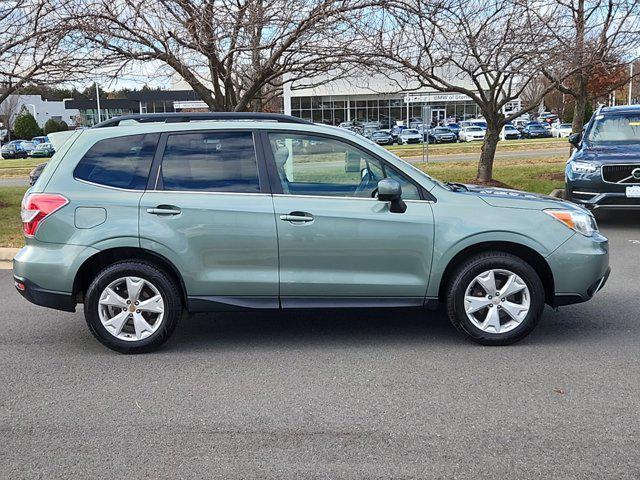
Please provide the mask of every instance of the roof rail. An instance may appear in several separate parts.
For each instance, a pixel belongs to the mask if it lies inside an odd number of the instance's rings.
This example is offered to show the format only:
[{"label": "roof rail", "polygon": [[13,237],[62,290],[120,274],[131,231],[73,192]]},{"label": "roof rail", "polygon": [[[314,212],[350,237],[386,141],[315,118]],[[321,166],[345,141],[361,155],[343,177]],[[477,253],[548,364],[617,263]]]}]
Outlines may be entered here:
[{"label": "roof rail", "polygon": [[282,114],[257,112],[191,112],[183,113],[180,112],[176,113],[146,114],[137,114],[115,117],[94,125],[92,128],[97,128],[119,126],[121,122],[130,121],[140,123],[179,123],[210,120],[221,121],[237,120],[244,121],[270,121],[282,123],[306,124],[308,125],[312,123],[296,117]]}]

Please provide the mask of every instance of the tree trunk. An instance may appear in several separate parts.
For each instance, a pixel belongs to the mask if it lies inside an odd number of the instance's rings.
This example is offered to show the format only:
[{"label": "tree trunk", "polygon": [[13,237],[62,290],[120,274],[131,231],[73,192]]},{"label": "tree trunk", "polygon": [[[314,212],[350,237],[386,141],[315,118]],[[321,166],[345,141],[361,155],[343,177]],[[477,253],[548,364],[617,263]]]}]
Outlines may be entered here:
[{"label": "tree trunk", "polygon": [[585,76],[581,73],[577,77],[577,94],[575,97],[574,112],[574,116],[572,124],[572,133],[580,133],[583,129],[587,103],[588,102],[587,83]]},{"label": "tree trunk", "polygon": [[477,181],[481,183],[491,182],[492,178],[493,167],[496,149],[498,144],[501,127],[493,122],[488,122],[484,142],[481,150],[481,154],[478,167],[477,177]]}]

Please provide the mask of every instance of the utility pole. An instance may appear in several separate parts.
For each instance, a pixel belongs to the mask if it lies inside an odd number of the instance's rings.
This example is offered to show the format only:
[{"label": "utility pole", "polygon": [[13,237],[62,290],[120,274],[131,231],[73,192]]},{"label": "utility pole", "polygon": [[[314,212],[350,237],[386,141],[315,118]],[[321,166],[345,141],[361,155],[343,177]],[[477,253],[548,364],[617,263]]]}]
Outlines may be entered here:
[{"label": "utility pole", "polygon": [[101,123],[101,111],[99,93],[99,88],[97,82],[95,82],[96,94],[97,109],[97,113],[98,123]]},{"label": "utility pole", "polygon": [[630,65],[630,76],[629,80],[628,97],[628,105],[632,105],[632,93],[633,73],[633,62],[631,62]]}]

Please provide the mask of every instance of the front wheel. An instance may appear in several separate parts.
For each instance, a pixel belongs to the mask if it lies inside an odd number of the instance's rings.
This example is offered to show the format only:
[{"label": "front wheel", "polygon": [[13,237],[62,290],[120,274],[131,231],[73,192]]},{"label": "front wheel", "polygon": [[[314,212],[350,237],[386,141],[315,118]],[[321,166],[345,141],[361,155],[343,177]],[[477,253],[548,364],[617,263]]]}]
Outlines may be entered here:
[{"label": "front wheel", "polygon": [[132,260],[115,263],[105,268],[94,279],[86,292],[84,307],[85,319],[91,331],[98,340],[110,349],[123,353],[140,353],[152,351],[160,347],[172,334],[182,313],[180,290],[173,279],[163,271],[149,263]]},{"label": "front wheel", "polygon": [[536,271],[527,263],[518,257],[504,252],[496,252],[482,253],[465,261],[453,274],[447,290],[447,310],[450,321],[459,331],[475,342],[486,345],[507,345],[519,341],[531,332],[540,320],[545,302],[544,287]]}]

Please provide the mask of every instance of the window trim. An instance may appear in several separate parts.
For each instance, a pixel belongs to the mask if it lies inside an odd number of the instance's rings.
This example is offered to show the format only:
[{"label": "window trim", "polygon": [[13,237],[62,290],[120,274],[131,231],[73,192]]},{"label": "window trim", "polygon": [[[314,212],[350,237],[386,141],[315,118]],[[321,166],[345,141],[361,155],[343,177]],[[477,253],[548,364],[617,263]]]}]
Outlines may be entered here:
[{"label": "window trim", "polygon": [[[269,187],[270,183],[263,157],[260,151],[259,139],[256,130],[251,128],[240,128],[210,129],[203,129],[185,130],[165,132],[161,134],[154,158],[147,187],[147,191],[163,192],[179,192],[197,194],[226,194],[249,195],[270,194],[271,192]],[[258,176],[259,187],[259,191],[253,192],[230,192],[202,190],[165,190],[162,183],[161,172],[162,161],[169,136],[176,135],[208,134],[222,133],[242,133],[251,135]]]},{"label": "window trim", "polygon": [[261,129],[259,132],[260,141],[269,176],[272,195],[284,195],[289,196],[293,195],[301,197],[334,198],[357,198],[346,196],[287,194],[283,191],[282,186],[275,162],[274,154],[272,150],[269,138],[269,134],[281,134],[302,135],[320,137],[345,143],[358,151],[368,155],[395,171],[409,183],[414,185],[418,192],[420,199],[416,200],[411,200],[405,199],[405,201],[427,201],[432,203],[436,201],[435,197],[421,185],[412,178],[376,153],[366,149],[351,140],[321,132],[312,132],[294,129],[279,130],[269,129]]}]

